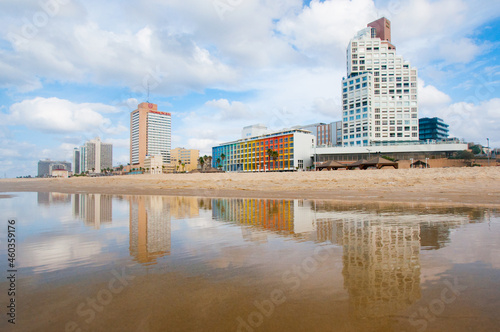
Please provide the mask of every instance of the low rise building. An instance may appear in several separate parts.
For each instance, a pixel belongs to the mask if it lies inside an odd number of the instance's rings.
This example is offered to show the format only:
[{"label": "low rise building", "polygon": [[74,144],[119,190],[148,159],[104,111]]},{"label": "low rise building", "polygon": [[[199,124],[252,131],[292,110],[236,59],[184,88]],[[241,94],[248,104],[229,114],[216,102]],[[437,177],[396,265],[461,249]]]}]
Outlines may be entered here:
[{"label": "low rise building", "polygon": [[153,174],[162,174],[164,166],[163,160],[163,156],[161,155],[156,155],[154,156],[147,156],[144,160],[144,168],[146,173]]},{"label": "low rise building", "polygon": [[172,163],[175,167],[175,168],[182,172],[184,171],[188,172],[193,170],[197,168],[199,156],[199,150],[194,149],[176,148],[171,150],[171,157]]},{"label": "low rise building", "polygon": [[55,161],[48,159],[45,160],[40,160],[38,163],[38,177],[43,177],[52,176],[52,171],[61,169],[71,171],[73,165],[69,162],[63,161]]},{"label": "low rise building", "polygon": [[216,168],[220,168],[225,171],[239,171],[248,172],[271,171],[289,171],[299,169],[306,169],[312,165],[312,155],[314,150],[315,138],[313,134],[309,131],[298,129],[287,129],[282,131],[247,138],[227,143],[223,143],[218,146],[212,148],[212,167]]},{"label": "low rise building", "polygon": [[51,176],[61,178],[68,178],[70,175],[70,171],[65,169],[53,169],[51,175]]}]

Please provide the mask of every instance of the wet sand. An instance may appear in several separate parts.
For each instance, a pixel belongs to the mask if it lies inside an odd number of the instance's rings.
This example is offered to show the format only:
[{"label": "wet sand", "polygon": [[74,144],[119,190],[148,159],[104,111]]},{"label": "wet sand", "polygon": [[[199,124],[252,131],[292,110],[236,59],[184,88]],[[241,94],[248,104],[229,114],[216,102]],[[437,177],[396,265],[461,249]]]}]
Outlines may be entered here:
[{"label": "wet sand", "polygon": [[93,178],[87,177],[78,177],[67,179],[0,179],[0,192],[18,192],[31,191],[74,193],[130,194],[167,195],[184,196],[213,197],[326,199],[348,202],[370,202],[415,203],[444,205],[466,205],[492,207],[500,207],[500,167],[476,167],[468,168],[400,169],[308,172],[274,173],[173,174],[118,176]]}]

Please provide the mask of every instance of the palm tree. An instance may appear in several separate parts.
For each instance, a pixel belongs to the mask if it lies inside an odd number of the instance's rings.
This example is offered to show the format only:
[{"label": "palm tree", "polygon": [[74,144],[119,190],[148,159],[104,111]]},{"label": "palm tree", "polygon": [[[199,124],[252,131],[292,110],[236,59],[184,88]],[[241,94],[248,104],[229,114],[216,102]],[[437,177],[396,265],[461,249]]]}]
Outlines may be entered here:
[{"label": "palm tree", "polygon": [[203,156],[204,164],[208,164],[209,165],[208,161],[209,157],[206,155]]},{"label": "palm tree", "polygon": [[217,164],[217,168],[221,168],[223,166],[220,165],[221,159],[222,158],[217,158],[216,162]]},{"label": "palm tree", "polygon": [[273,155],[273,153],[274,151],[270,149],[269,148],[266,152],[266,153],[268,156],[268,170],[270,170],[270,161]]},{"label": "palm tree", "polygon": [[183,172],[187,172],[185,170],[185,163],[180,164],[182,165],[182,168]]},{"label": "palm tree", "polygon": [[199,160],[198,161],[201,167],[202,172],[203,170],[203,169],[205,161],[203,157],[199,157]]},{"label": "palm tree", "polygon": [[273,168],[276,169],[276,165],[275,165],[277,158],[278,160],[279,155],[278,151],[273,151],[272,156],[271,156],[273,160]]},{"label": "palm tree", "polygon": [[222,161],[223,163],[226,157],[224,153],[222,153],[220,157]]},{"label": "palm tree", "polygon": [[208,162],[208,164],[211,168],[212,166],[212,158],[213,160],[212,156],[208,156],[207,158]]}]

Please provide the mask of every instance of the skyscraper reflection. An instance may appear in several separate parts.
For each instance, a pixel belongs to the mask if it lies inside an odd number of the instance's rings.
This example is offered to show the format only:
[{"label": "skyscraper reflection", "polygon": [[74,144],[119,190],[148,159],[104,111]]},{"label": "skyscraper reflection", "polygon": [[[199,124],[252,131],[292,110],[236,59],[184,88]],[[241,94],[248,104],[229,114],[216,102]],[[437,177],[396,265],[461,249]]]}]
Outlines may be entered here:
[{"label": "skyscraper reflection", "polygon": [[407,308],[421,297],[420,277],[420,249],[440,249],[448,243],[450,230],[470,222],[475,222],[485,219],[473,212],[466,213],[462,210],[435,208],[422,209],[397,206],[387,206],[365,204],[360,207],[305,200],[226,199],[212,199],[212,214],[214,219],[231,222],[239,225],[252,227],[242,227],[242,237],[253,242],[266,242],[271,231],[282,236],[291,236],[302,241],[329,242],[343,247],[343,268],[344,286],[350,296],[353,313],[361,318],[375,318],[390,315]]},{"label": "skyscraper reflection", "polygon": [[101,224],[110,223],[112,222],[112,195],[98,194],[73,194],[71,197],[73,217],[83,220],[84,224],[98,229],[100,228]]},{"label": "skyscraper reflection", "polygon": [[371,220],[370,216],[361,215],[356,218],[338,223],[338,229],[340,234],[339,241],[343,246],[343,267],[344,285],[350,295],[350,301],[356,314],[362,317],[381,317],[404,309],[421,297],[420,282],[420,228],[418,224],[389,224],[376,220]]},{"label": "skyscraper reflection", "polygon": [[166,255],[170,255],[171,245],[171,221],[170,200],[168,197],[156,196],[132,196],[129,198],[130,218],[130,243],[129,248],[130,254],[136,260],[142,264],[149,265],[156,264],[158,258]]}]

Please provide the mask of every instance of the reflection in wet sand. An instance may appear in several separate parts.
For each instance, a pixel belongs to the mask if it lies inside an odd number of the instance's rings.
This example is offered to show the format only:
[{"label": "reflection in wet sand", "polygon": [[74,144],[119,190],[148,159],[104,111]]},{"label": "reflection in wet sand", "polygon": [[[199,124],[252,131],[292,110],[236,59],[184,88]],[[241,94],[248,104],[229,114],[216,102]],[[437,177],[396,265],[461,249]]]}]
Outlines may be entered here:
[{"label": "reflection in wet sand", "polygon": [[343,268],[344,284],[350,295],[350,301],[356,313],[360,318],[371,317],[381,317],[395,313],[406,308],[420,298],[420,244],[419,240],[420,230],[419,225],[389,225],[368,220],[346,220],[339,224],[340,237],[343,248]]},{"label": "reflection in wet sand", "polygon": [[83,220],[85,225],[94,227],[96,229],[100,228],[101,224],[110,223],[112,222],[112,200],[113,196],[102,194],[73,194],[71,197],[73,216],[74,218]]},{"label": "reflection in wet sand", "polygon": [[[31,303],[22,307],[22,330],[64,330],[66,321],[74,321],[84,331],[135,331],[194,330],[233,331],[252,314],[259,311],[255,303],[266,303],[274,289],[281,289],[287,300],[273,309],[271,314],[262,316],[262,323],[239,329],[258,331],[387,331],[417,331],[408,318],[440,296],[445,280],[452,280],[458,273],[467,290],[451,304],[447,304],[445,313],[428,322],[429,331],[466,330],[474,323],[478,326],[487,321],[493,327],[498,320],[493,312],[499,299],[498,240],[499,215],[496,211],[471,208],[429,208],[374,204],[351,205],[310,200],[220,199],[149,196],[125,196],[120,198],[96,194],[67,196],[56,194],[38,196],[41,211],[58,211],[58,220],[42,219],[53,228],[33,233],[20,245],[23,249],[22,286],[29,290],[21,294],[19,303]],[[79,314],[77,308],[89,298],[106,303],[92,321]],[[128,277],[121,292],[113,293],[110,301],[99,297],[117,274],[124,271]],[[475,309],[466,326],[453,325],[461,312],[470,312],[470,307]],[[300,274],[295,272],[314,257],[318,265]],[[323,262],[314,253],[319,247],[329,253]],[[49,273],[58,274],[59,279],[44,278]],[[83,220],[87,228],[67,215]],[[42,278],[46,283],[43,288],[36,285]],[[478,249],[478,245],[488,248],[485,252]]]},{"label": "reflection in wet sand", "polygon": [[66,204],[71,201],[71,194],[60,193],[48,192],[38,192],[37,195],[37,199],[38,205],[42,205],[49,206],[55,204]]},{"label": "reflection in wet sand", "polygon": [[171,246],[171,225],[170,206],[168,198],[159,196],[135,196],[129,198],[130,210],[130,255],[139,262],[143,264],[156,264],[157,258],[170,254]]}]

